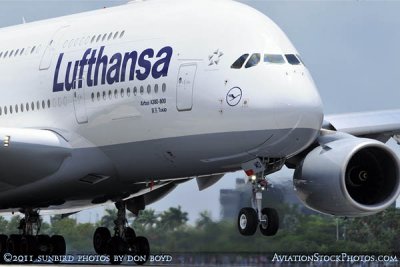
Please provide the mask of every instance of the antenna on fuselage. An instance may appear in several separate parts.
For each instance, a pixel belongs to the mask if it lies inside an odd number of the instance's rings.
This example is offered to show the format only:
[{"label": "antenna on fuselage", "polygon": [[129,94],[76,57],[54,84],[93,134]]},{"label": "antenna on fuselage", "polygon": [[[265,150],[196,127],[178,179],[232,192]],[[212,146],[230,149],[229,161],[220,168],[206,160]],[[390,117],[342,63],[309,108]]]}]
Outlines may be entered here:
[{"label": "antenna on fuselage", "polygon": [[25,17],[22,17],[22,23],[25,24],[26,24],[26,22]]}]

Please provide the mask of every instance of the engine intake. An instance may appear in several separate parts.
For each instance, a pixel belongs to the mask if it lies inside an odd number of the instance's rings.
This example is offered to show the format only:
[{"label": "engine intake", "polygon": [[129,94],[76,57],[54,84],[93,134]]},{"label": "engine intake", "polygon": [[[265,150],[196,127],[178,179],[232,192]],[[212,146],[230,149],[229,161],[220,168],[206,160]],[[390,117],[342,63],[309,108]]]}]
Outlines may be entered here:
[{"label": "engine intake", "polygon": [[297,168],[294,175],[294,184],[297,194],[304,204],[313,209],[324,213],[341,216],[361,216],[373,214],[383,210],[392,204],[400,194],[400,170],[398,158],[392,150],[383,143],[370,139],[358,138],[343,134],[338,134],[333,138],[317,147],[308,154]]}]

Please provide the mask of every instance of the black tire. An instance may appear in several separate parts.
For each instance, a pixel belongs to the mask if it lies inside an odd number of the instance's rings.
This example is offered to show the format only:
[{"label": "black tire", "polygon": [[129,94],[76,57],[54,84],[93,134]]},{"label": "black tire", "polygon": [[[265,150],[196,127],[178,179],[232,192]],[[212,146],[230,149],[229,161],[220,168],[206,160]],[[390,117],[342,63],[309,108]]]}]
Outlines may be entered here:
[{"label": "black tire", "polygon": [[39,235],[36,237],[37,243],[37,251],[38,255],[50,255],[51,251],[51,241],[50,236],[46,235]]},{"label": "black tire", "polygon": [[[54,235],[50,238],[51,250],[51,254],[54,255],[59,255],[61,256],[66,254],[66,245],[64,237],[60,235]],[[53,263],[59,263],[62,261],[53,261]]]},{"label": "black tire", "polygon": [[249,236],[254,235],[257,229],[258,222],[258,218],[257,213],[253,208],[247,207],[241,209],[238,216],[238,220],[237,222],[239,233],[245,236]]},{"label": "black tire", "polygon": [[134,256],[135,250],[135,246],[134,248],[135,243],[134,243],[136,238],[136,234],[133,228],[127,227],[125,231],[125,240],[127,244],[127,254],[130,255]]},{"label": "black tire", "polygon": [[5,261],[4,262],[4,257],[3,257],[4,255],[7,251],[7,242],[8,236],[3,234],[1,234],[0,237],[0,263],[4,263]]},{"label": "black tire", "polygon": [[31,235],[25,235],[27,236],[23,236],[21,240],[21,254],[24,255],[32,255],[34,256],[38,254],[37,247],[37,241],[35,237]]},{"label": "black tire", "polygon": [[107,253],[107,247],[109,240],[110,242],[111,236],[110,231],[105,227],[98,227],[95,231],[95,232],[93,236],[93,246],[96,253],[100,255],[103,255]]},{"label": "black tire", "polygon": [[146,238],[142,236],[139,236],[135,238],[133,249],[135,257],[136,256],[133,261],[138,265],[142,265],[146,263],[148,261],[150,253],[150,246],[147,238]]},{"label": "black tire", "polygon": [[261,210],[262,215],[261,216],[266,219],[266,223],[260,223],[260,232],[265,236],[272,236],[276,234],[279,228],[279,217],[278,213],[275,209],[269,208],[265,208]]},{"label": "black tire", "polygon": [[128,226],[125,230],[125,238],[126,242],[130,245],[133,244],[134,241],[136,237],[136,234],[133,228],[129,227]]},{"label": "black tire", "polygon": [[127,244],[122,238],[118,236],[113,236],[108,243],[107,248],[107,254],[109,255],[111,264],[121,264],[122,262],[122,260],[121,259],[117,259],[113,256],[123,256],[126,254],[127,250]]},{"label": "black tire", "polygon": [[7,240],[7,252],[8,252],[14,255],[20,255],[21,253],[21,235],[11,234]]}]

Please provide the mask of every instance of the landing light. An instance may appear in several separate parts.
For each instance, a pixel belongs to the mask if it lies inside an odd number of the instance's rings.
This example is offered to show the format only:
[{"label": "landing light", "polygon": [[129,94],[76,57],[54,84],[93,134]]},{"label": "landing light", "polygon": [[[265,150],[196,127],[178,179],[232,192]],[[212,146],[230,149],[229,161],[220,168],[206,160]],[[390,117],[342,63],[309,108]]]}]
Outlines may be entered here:
[{"label": "landing light", "polygon": [[3,141],[4,147],[8,147],[9,145],[10,140],[10,136],[6,135],[4,138],[4,143]]}]

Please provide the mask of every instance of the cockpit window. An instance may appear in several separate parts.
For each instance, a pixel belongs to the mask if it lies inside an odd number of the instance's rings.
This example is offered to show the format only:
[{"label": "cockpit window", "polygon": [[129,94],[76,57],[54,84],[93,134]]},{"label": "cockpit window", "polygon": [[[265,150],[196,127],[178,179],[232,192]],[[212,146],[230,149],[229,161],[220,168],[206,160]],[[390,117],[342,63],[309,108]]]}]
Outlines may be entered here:
[{"label": "cockpit window", "polygon": [[285,62],[285,61],[282,55],[276,54],[265,54],[264,57],[264,62],[268,63],[279,64],[284,64]]},{"label": "cockpit window", "polygon": [[292,65],[299,65],[300,63],[299,59],[293,54],[286,54],[285,56],[288,62]]},{"label": "cockpit window", "polygon": [[245,68],[249,68],[257,65],[260,61],[260,57],[261,57],[259,53],[255,53],[251,55],[251,56],[247,62],[245,66]]},{"label": "cockpit window", "polygon": [[232,65],[231,68],[236,69],[240,69],[243,65],[247,58],[248,58],[249,54],[244,54],[238,58]]}]

